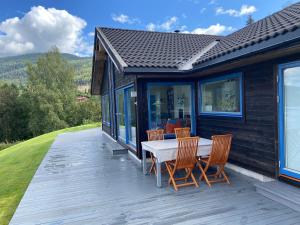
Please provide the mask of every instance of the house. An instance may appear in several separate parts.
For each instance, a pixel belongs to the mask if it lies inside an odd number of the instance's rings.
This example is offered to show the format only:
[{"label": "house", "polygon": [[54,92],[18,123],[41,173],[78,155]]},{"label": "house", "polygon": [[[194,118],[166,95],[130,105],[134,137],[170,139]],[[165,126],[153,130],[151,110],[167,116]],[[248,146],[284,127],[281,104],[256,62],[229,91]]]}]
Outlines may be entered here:
[{"label": "house", "polygon": [[102,95],[102,128],[111,137],[127,148],[139,158],[141,158],[141,142],[146,140],[146,130],[151,129],[164,128],[166,138],[172,138],[175,127],[191,127],[192,134],[207,138],[215,134],[232,133],[234,137],[229,161],[238,166],[274,178],[282,177],[300,182],[300,3],[297,3],[226,36],[221,36],[155,32],[106,28],[98,27],[95,31],[92,83],[91,91],[93,95]]}]

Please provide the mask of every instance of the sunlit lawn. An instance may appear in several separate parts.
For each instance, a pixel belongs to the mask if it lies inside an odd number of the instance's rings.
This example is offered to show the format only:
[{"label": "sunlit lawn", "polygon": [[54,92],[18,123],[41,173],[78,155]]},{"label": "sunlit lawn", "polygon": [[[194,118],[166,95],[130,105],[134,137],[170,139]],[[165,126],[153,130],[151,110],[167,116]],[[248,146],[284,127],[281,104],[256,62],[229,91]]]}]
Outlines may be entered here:
[{"label": "sunlit lawn", "polygon": [[97,127],[100,125],[96,123],[61,130],[42,135],[21,143],[15,145],[1,151],[0,152],[0,224],[4,225],[8,224],[32,178],[38,167],[57,135],[65,132],[76,131]]}]

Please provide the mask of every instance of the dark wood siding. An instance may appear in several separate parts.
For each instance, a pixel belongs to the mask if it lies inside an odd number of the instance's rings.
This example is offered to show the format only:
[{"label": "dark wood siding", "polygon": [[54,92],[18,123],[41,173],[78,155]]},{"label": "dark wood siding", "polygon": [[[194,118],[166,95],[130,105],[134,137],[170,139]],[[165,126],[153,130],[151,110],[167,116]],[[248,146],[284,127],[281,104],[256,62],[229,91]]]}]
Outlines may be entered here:
[{"label": "dark wood siding", "polygon": [[[243,117],[239,118],[210,116],[199,116],[198,111],[198,86],[195,93],[196,99],[195,103],[197,119],[197,135],[208,138],[215,134],[233,133],[234,137],[231,151],[229,161],[235,164],[259,173],[273,177],[278,176],[278,146],[277,103],[277,65],[280,64],[300,60],[300,54],[287,57],[280,58],[235,69],[230,71],[226,71],[216,74],[210,74],[209,77],[225,75],[236,72],[243,72]],[[139,136],[138,143],[147,139],[145,132],[148,128],[148,113],[146,85],[148,81],[159,81],[151,79],[149,79],[149,74],[146,79],[139,75],[137,84],[138,96],[138,112]],[[197,79],[193,73],[190,80],[187,75],[186,81],[206,79],[209,76],[203,76],[199,74]],[[166,78],[158,80],[161,81],[175,81],[176,75],[171,75]],[[139,149],[138,156],[141,157],[141,147],[139,144]]]},{"label": "dark wood siding", "polygon": [[101,88],[101,93],[100,91],[101,96],[107,94],[109,89],[109,74],[108,61],[105,62],[103,77]]},{"label": "dark wood siding", "polygon": [[119,71],[112,62],[109,57],[108,57],[105,64],[105,71],[103,77],[102,85],[101,90],[101,95],[109,94],[110,98],[110,103],[111,121],[110,126],[108,126],[104,124],[102,124],[102,129],[111,136],[115,139],[117,139],[116,120],[116,109],[115,90],[122,87],[126,86],[133,83],[136,91],[136,76],[134,75],[128,75],[124,76],[123,72]]},{"label": "dark wood siding", "polygon": [[275,100],[276,98],[276,86],[274,86],[274,67],[272,63],[264,63],[239,69],[235,72],[242,72],[244,77],[244,87],[243,100],[244,111],[243,118],[218,117],[216,116],[198,116],[197,123],[197,132],[200,136],[208,138],[215,134],[233,133],[234,139],[233,137],[232,149],[230,155],[230,161],[249,169],[271,176],[275,176],[276,168],[277,155],[275,151],[276,123],[277,115],[276,117],[277,105]]},{"label": "dark wood siding", "polygon": [[115,84],[115,88],[117,88],[125,86],[130,84],[135,83],[136,79],[136,76],[134,75],[125,75],[114,66],[114,74]]},{"label": "dark wood siding", "polygon": [[[234,70],[233,72],[242,72],[244,76],[244,91],[243,95],[244,101],[244,115],[242,119],[198,116],[197,121],[197,133],[201,136],[208,138],[214,134],[232,133],[234,136],[231,153],[230,154],[229,161],[248,169],[270,176],[274,177],[278,176],[278,144],[277,87],[277,74],[278,64],[290,62],[300,59],[300,54],[277,59],[262,63],[258,63],[245,67]],[[230,73],[229,71],[219,74],[220,75]]]},{"label": "dark wood siding", "polygon": [[[107,60],[106,59],[105,65],[103,77],[101,88],[101,98],[104,95],[109,94],[109,65]],[[102,130],[108,134],[111,135],[111,127],[104,124],[102,120]],[[102,103],[101,106],[102,108]],[[102,98],[101,99],[102,101]],[[102,117],[103,119],[103,116]]]}]

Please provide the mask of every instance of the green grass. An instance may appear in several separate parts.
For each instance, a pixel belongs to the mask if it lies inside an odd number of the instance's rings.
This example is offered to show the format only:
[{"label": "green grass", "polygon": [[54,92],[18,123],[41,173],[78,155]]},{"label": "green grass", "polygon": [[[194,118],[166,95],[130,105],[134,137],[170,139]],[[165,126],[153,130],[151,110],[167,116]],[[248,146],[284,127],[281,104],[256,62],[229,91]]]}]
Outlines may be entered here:
[{"label": "green grass", "polygon": [[0,225],[4,225],[8,224],[31,180],[41,162],[57,135],[62,133],[81,130],[98,127],[98,123],[85,125],[56,131],[42,135],[15,145],[0,151]]},{"label": "green grass", "polygon": [[0,143],[0,151],[7,148],[17,144],[20,142],[14,142],[12,143]]}]

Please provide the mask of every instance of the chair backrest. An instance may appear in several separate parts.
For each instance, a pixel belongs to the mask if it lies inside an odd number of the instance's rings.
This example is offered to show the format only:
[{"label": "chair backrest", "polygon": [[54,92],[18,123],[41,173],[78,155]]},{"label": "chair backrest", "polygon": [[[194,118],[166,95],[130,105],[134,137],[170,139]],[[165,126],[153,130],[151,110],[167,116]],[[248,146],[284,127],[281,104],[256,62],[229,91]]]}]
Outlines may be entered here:
[{"label": "chair backrest", "polygon": [[174,128],[175,134],[177,139],[180,138],[190,137],[190,128],[188,127],[184,127],[186,128]]},{"label": "chair backrest", "polygon": [[225,165],[228,159],[229,154],[231,147],[232,135],[230,134],[226,135],[216,135],[212,136],[213,143],[212,144],[212,150],[209,159],[208,163],[211,165]]},{"label": "chair backrest", "polygon": [[164,131],[163,129],[159,129],[157,130],[149,130],[145,131],[147,132],[148,141],[163,140],[164,138]]},{"label": "chair backrest", "polygon": [[185,138],[181,138],[177,139],[178,141],[178,147],[176,155],[176,159],[175,166],[176,169],[187,168],[194,168],[196,162],[196,158],[198,147],[199,137],[187,137]]}]

